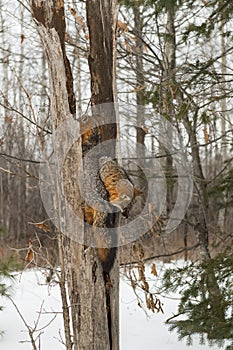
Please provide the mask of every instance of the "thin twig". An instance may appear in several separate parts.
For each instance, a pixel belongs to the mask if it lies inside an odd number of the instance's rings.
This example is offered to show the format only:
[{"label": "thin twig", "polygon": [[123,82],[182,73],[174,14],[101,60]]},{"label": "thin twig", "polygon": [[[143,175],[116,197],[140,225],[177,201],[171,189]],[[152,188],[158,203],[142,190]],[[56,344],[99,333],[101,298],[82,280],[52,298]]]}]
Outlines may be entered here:
[{"label": "thin twig", "polygon": [[[183,248],[171,253],[166,253],[158,255],[151,256],[147,258],[144,258],[145,263],[147,261],[149,261],[155,259],[167,257],[171,257],[172,256],[177,255],[186,251],[194,250],[195,249],[199,247],[201,245],[198,243],[192,246]],[[123,263],[119,266],[126,266],[139,263],[138,262],[136,259],[136,261],[132,261],[129,263]]]},{"label": "thin twig", "polygon": [[35,342],[33,335],[34,331],[35,330],[31,328],[27,323],[24,318],[19,309],[11,297],[9,297],[10,301],[11,301],[20,317],[28,331],[32,346],[33,346],[33,350],[38,350],[36,345]]}]

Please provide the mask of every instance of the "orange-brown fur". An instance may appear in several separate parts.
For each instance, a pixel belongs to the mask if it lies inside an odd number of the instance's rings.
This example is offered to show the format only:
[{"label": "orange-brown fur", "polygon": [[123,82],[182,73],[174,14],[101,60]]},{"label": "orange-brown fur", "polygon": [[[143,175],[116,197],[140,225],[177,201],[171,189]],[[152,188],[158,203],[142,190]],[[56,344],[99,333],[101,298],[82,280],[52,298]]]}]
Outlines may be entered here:
[{"label": "orange-brown fur", "polygon": [[106,262],[109,255],[110,249],[108,248],[98,248],[98,256],[101,262]]},{"label": "orange-brown fur", "polygon": [[[109,202],[113,202],[118,199],[121,193],[125,190],[122,186],[117,188],[117,182],[123,179],[128,178],[126,174],[116,163],[117,162],[112,161],[111,163],[112,167],[106,176],[104,176],[102,180],[107,191],[109,195]],[[100,127],[94,126],[93,119],[85,116],[81,121],[80,125],[82,142],[83,155],[90,150],[96,145],[101,142],[101,131]],[[103,267],[103,271],[109,272],[114,262],[116,254],[116,248],[103,248],[99,247],[101,248],[97,248],[97,253]],[[83,208],[84,212],[84,220],[90,225],[95,226],[98,221],[98,216],[100,213],[95,209],[85,204]],[[141,192],[134,186],[133,193],[133,198],[141,194]]]},{"label": "orange-brown fur", "polygon": [[92,135],[93,131],[90,129],[88,130],[87,130],[83,133],[82,134],[82,144],[83,144],[89,140],[91,135]]},{"label": "orange-brown fur", "polygon": [[116,176],[117,175],[113,174],[106,178],[106,180],[104,182],[105,187],[107,190],[109,194],[109,201],[111,202],[117,199],[118,197],[118,193],[116,189]]},{"label": "orange-brown fur", "polygon": [[[111,161],[107,162],[107,164],[103,166],[103,170],[100,176],[109,194],[109,202],[113,202],[119,199],[120,195],[125,193],[125,194],[130,196],[131,185],[132,187],[133,185],[133,195],[132,200],[136,198],[138,196],[142,194],[143,193],[139,190],[132,184],[127,175],[122,168],[119,167],[115,161],[111,160]],[[125,184],[124,182],[120,183],[119,181],[121,180],[126,180]]]},{"label": "orange-brown fur", "polygon": [[[99,142],[100,142],[100,131],[98,127],[94,126],[93,118],[89,116],[85,115],[80,121],[80,125],[81,137],[82,141],[83,155]],[[95,209],[85,204],[83,208],[84,214],[84,219],[89,225],[93,225],[97,212]]]},{"label": "orange-brown fur", "polygon": [[95,210],[93,208],[86,205],[85,205],[83,209],[84,209],[84,217],[85,223],[86,221],[89,225],[93,225],[95,213],[94,212]]}]

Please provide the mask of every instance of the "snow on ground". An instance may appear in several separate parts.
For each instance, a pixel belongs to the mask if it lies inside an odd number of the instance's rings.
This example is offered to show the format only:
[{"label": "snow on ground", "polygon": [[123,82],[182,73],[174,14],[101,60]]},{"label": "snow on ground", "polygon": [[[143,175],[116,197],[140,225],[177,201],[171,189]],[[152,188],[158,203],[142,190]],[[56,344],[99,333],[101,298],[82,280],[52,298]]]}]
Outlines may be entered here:
[{"label": "snow on ground", "polygon": [[[44,282],[45,278],[40,271],[31,270],[18,274],[12,296],[14,302],[18,309],[19,313],[10,300],[4,299],[0,300],[0,305],[4,305],[4,311],[0,313],[0,330],[5,332],[0,339],[0,350],[31,350],[32,346],[29,341],[28,333],[25,325],[19,314],[20,312],[28,326],[33,327],[37,324],[36,330],[40,330],[34,335],[38,336],[41,331],[42,333],[40,337],[41,341],[41,350],[64,350],[65,348],[61,340],[64,339],[60,296],[58,286],[48,287]],[[121,325],[120,329],[121,350],[152,350],[156,349],[167,350],[207,350],[209,349],[216,350],[220,348],[216,347],[211,347],[200,345],[197,337],[193,343],[192,347],[186,345],[185,341],[181,342],[177,340],[177,336],[175,332],[169,332],[168,328],[164,323],[166,319],[176,312],[178,301],[174,299],[162,299],[164,314],[160,313],[147,316],[143,310],[138,307],[136,299],[131,287],[126,279],[122,276],[120,285]],[[41,315],[38,319],[40,309],[42,310]],[[54,316],[55,318],[51,323]],[[48,327],[45,326],[49,323]]]}]

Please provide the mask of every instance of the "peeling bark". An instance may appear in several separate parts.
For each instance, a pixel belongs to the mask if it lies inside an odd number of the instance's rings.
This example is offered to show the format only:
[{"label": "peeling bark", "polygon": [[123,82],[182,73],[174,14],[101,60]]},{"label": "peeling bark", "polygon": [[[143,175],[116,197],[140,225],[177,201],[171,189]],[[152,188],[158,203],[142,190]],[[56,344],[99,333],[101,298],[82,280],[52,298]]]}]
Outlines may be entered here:
[{"label": "peeling bark", "polygon": [[[63,274],[61,282],[64,288],[64,278],[67,278],[72,324],[69,318],[70,314],[66,301],[67,295],[62,287],[63,298],[64,318],[66,329],[66,347],[70,350],[119,350],[119,263],[116,253],[111,270],[106,274],[99,259],[96,248],[86,247],[74,242],[59,234],[60,238],[59,243],[61,264]],[[51,1],[31,0],[31,8],[44,49],[48,59],[51,100],[51,110],[53,131],[66,119],[75,115],[75,99],[73,89],[73,80],[69,62],[66,56],[65,47],[65,30],[64,0]],[[114,56],[113,52],[115,32],[114,27],[115,23],[114,16],[115,1],[93,1],[87,0],[87,12],[90,34],[90,41],[91,47],[89,60],[92,85],[92,103],[93,107],[100,103],[113,102],[114,90]],[[66,197],[75,212],[82,218],[81,205],[81,198],[75,174],[83,170],[79,168],[82,152],[81,146],[78,142],[71,148],[65,161],[63,169],[64,187]],[[115,113],[109,109],[111,115],[105,114],[106,121],[111,121],[108,129],[102,127],[102,140],[114,138],[116,134]],[[61,146],[69,140],[61,139]],[[84,237],[84,232],[78,234]],[[60,208],[61,213],[64,208]]]},{"label": "peeling bark", "polygon": [[[65,39],[66,27],[64,9],[64,0],[59,0],[55,1],[49,0],[45,1],[37,0],[31,0],[32,15],[37,22],[41,28],[45,27],[52,36],[53,30],[55,30],[57,35],[59,36],[60,42],[58,43],[59,47],[62,51],[65,70],[66,80],[65,78],[66,86],[66,91],[68,94],[68,99],[70,112],[73,116],[76,112],[76,105],[74,93],[73,88],[73,78],[69,61],[66,55],[65,46]],[[46,45],[45,41],[46,35],[40,35],[44,45]],[[51,47],[47,47],[46,50],[48,56],[48,50],[53,51],[53,46]],[[49,59],[52,58],[51,56],[47,58]],[[53,61],[54,63],[57,61]]]}]

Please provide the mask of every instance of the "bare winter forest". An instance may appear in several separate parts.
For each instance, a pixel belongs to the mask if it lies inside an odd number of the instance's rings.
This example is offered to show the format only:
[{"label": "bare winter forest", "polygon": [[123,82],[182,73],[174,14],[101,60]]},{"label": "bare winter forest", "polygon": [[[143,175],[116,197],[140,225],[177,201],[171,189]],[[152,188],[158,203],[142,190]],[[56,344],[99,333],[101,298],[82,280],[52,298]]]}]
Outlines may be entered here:
[{"label": "bare winter forest", "polygon": [[[90,342],[92,335],[99,345],[95,349],[118,349],[117,331],[118,311],[113,301],[118,295],[117,286],[119,266],[124,266],[133,288],[139,287],[145,291],[146,307],[153,311],[160,311],[159,296],[151,294],[145,275],[145,263],[159,259],[165,262],[178,259],[192,260],[194,281],[202,276],[195,293],[190,286],[190,297],[199,297],[198,290],[205,286],[209,300],[204,310],[213,310],[213,329],[204,331],[209,339],[220,341],[232,339],[231,285],[224,282],[232,273],[233,203],[233,4],[226,0],[199,1],[195,0],[112,0],[43,1],[34,0],[0,0],[0,260],[6,261],[13,255],[20,268],[35,267],[48,269],[48,284],[58,273],[64,311],[67,349],[92,349]],[[69,117],[78,122],[81,129],[93,114],[92,135],[82,136],[78,146],[72,146],[64,163],[64,191],[76,214],[83,211],[84,222],[88,222],[86,208],[76,182],[81,171],[80,160],[93,145],[114,139],[112,154],[127,174],[123,181],[131,181],[140,193],[127,208],[127,217],[117,213],[109,224],[92,221],[90,225],[109,229],[122,225],[122,239],[109,246],[93,244],[97,249],[86,249],[89,239],[71,243],[69,234],[64,236],[46,207],[41,184],[41,166],[51,160],[56,151],[62,149],[66,141],[61,138],[55,148],[53,143],[56,129]],[[79,303],[89,305],[90,295],[101,301],[96,308],[106,308],[106,320],[91,318],[73,307]],[[185,282],[180,280],[188,271],[180,271],[175,275],[167,273],[163,288],[168,290]],[[190,332],[190,324],[177,324],[182,337],[198,331],[198,317],[194,318]],[[84,177],[84,195],[88,182],[96,181],[87,162],[87,173]],[[109,331],[101,344],[98,334],[91,334],[97,323],[99,332]],[[136,218],[140,220],[129,233],[123,232]],[[104,111],[97,106],[110,102],[114,107]],[[102,261],[108,253],[111,257],[111,269]],[[188,299],[183,301],[183,313],[187,311]],[[221,285],[225,285],[226,295],[221,294]],[[139,270],[137,276],[130,271],[135,267]],[[97,118],[95,113],[103,117],[104,123]],[[80,328],[75,326],[83,316]],[[66,281],[70,287],[68,293],[65,287]],[[88,290],[89,296],[85,296],[83,289]],[[85,332],[87,325],[90,329],[87,336]],[[216,329],[225,330],[216,335]],[[83,270],[90,271],[84,277]],[[216,311],[216,303],[222,308]],[[84,227],[82,232],[91,232]],[[71,316],[68,309],[71,304]]]}]

